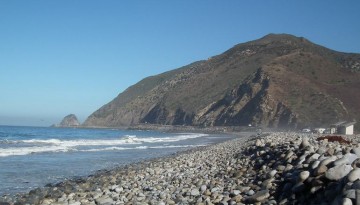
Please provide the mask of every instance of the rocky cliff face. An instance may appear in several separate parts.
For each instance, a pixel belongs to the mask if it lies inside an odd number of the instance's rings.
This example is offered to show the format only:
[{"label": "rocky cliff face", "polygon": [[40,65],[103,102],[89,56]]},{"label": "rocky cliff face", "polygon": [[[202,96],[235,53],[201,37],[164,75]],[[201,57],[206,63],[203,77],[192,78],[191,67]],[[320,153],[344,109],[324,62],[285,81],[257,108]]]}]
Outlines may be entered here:
[{"label": "rocky cliff face", "polygon": [[249,124],[260,125],[270,127],[295,127],[297,120],[296,114],[291,111],[287,106],[280,101],[277,101],[270,92],[269,87],[272,86],[269,76],[264,73],[261,68],[258,71],[246,79],[244,83],[230,92],[221,99],[209,105],[199,112],[197,114],[194,121],[196,124],[209,126],[226,125],[245,125]]},{"label": "rocky cliff face", "polygon": [[59,122],[61,123],[54,126],[56,127],[76,127],[80,125],[80,124],[76,116],[77,115],[72,114],[68,114],[70,115],[65,116],[61,122]]},{"label": "rocky cliff face", "polygon": [[360,95],[356,95],[360,89],[360,75],[359,71],[360,55],[336,52],[312,43],[306,39],[284,34],[278,35],[272,34],[257,40],[237,45],[220,55],[201,61],[155,76],[149,77],[130,87],[113,100],[95,112],[85,121],[84,126],[101,126],[112,127],[145,123],[171,125],[222,126],[239,126],[251,124],[270,127],[295,127],[311,125],[317,126],[330,124],[339,120],[359,119],[360,113]]}]

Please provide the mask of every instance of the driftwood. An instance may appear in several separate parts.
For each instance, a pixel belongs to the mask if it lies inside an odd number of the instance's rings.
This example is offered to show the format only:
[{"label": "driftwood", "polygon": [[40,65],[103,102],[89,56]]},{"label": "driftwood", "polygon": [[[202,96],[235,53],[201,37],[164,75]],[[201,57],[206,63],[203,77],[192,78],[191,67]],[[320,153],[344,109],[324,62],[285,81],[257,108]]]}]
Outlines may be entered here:
[{"label": "driftwood", "polygon": [[323,136],[316,139],[319,141],[327,139],[329,143],[330,142],[338,142],[344,144],[350,144],[350,141],[349,141],[345,139],[341,136],[335,136],[330,135],[326,136]]}]

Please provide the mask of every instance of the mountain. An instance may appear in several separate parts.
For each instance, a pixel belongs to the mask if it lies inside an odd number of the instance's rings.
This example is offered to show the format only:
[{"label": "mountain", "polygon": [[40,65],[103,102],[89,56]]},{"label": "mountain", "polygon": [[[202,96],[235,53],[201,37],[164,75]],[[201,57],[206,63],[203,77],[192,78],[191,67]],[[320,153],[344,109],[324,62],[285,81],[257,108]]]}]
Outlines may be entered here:
[{"label": "mountain", "polygon": [[360,59],[360,54],[344,53],[331,50],[315,44],[304,38],[285,34],[270,34],[260,39],[237,45],[221,54],[168,72],[146,78],[127,89],[113,100],[96,111],[84,121],[84,126],[100,126],[111,127],[132,125],[144,123],[174,125],[215,126],[241,126],[251,124],[267,127],[274,127],[293,128],[305,126],[316,126],[327,125],[340,120],[347,120],[360,119]]},{"label": "mountain", "polygon": [[62,121],[58,124],[54,125],[54,127],[76,127],[80,125],[80,124],[76,116],[77,115],[72,114],[68,114],[70,115],[65,116]]}]

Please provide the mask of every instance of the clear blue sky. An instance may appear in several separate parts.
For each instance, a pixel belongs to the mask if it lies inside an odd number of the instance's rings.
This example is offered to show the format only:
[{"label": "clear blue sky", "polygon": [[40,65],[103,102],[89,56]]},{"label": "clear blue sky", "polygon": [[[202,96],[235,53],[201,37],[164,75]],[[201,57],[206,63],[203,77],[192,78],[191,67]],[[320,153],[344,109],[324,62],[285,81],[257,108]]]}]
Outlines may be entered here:
[{"label": "clear blue sky", "polygon": [[337,0],[304,0],[300,1],[290,0],[246,0],[216,0],[180,0],[174,1],[164,0],[144,1],[128,0],[75,0],[33,0],[1,0],[0,5],[0,124],[17,125],[36,125],[47,126],[58,122],[67,114],[74,113],[83,121],[91,113],[114,98],[128,87],[145,77],[158,74],[178,67],[222,53],[236,44],[259,38],[269,33],[287,33],[307,38],[316,43],[338,51],[360,53],[360,1],[356,0],[341,1]]}]

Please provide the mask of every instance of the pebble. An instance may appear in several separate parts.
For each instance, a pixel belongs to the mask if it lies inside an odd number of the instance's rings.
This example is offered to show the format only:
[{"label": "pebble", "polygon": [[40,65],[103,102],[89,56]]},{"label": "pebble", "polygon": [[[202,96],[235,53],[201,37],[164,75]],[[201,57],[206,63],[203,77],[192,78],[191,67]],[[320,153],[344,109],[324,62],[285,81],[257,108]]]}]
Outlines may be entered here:
[{"label": "pebble", "polygon": [[248,202],[250,203],[261,202],[265,200],[270,197],[269,191],[267,190],[262,190],[258,192],[252,196],[248,198],[247,199]]},{"label": "pebble", "polygon": [[303,171],[301,172],[300,172],[299,176],[299,180],[302,182],[306,180],[310,175],[310,172],[308,171]]},{"label": "pebble", "polygon": [[256,193],[252,190],[249,190],[247,193],[247,195],[251,196],[255,194]]},{"label": "pebble", "polygon": [[352,170],[348,175],[348,181],[353,182],[359,179],[360,179],[360,168],[356,168]]},{"label": "pebble", "polygon": [[354,152],[360,159],[360,147],[353,147],[352,150],[353,154]]},{"label": "pebble", "polygon": [[191,196],[196,196],[200,195],[200,193],[198,189],[192,189],[191,192]]},{"label": "pebble", "polygon": [[302,140],[302,144],[301,142],[300,148],[305,148],[310,146],[309,140],[308,137],[303,137]]},{"label": "pebble", "polygon": [[325,177],[330,180],[338,180],[346,176],[352,169],[351,165],[342,164],[331,168],[325,172]]},{"label": "pebble", "polygon": [[16,196],[12,198],[0,197],[0,204],[16,204],[60,204],[73,205],[86,204],[90,205],[101,204],[105,205],[110,204],[196,204],[200,205],[229,204],[237,205],[248,204],[360,204],[360,149],[358,145],[360,141],[360,137],[346,137],[352,144],[341,144],[337,142],[326,141],[317,141],[317,135],[287,132],[282,133],[272,133],[258,137],[240,137],[233,140],[176,154],[165,158],[149,160],[108,171],[88,177],[80,182],[68,180],[57,185],[35,190],[27,194]]},{"label": "pebble", "polygon": [[277,171],[278,170],[271,170],[268,175],[269,175],[270,178],[274,177],[276,175]]},{"label": "pebble", "polygon": [[355,154],[348,153],[346,154],[341,158],[335,161],[334,160],[334,165],[336,166],[344,164],[352,165],[351,164],[359,157]]},{"label": "pebble", "polygon": [[236,196],[240,194],[242,192],[239,190],[233,190],[233,192],[232,193]]},{"label": "pebble", "polygon": [[348,198],[343,198],[342,205],[353,205],[352,200]]}]

